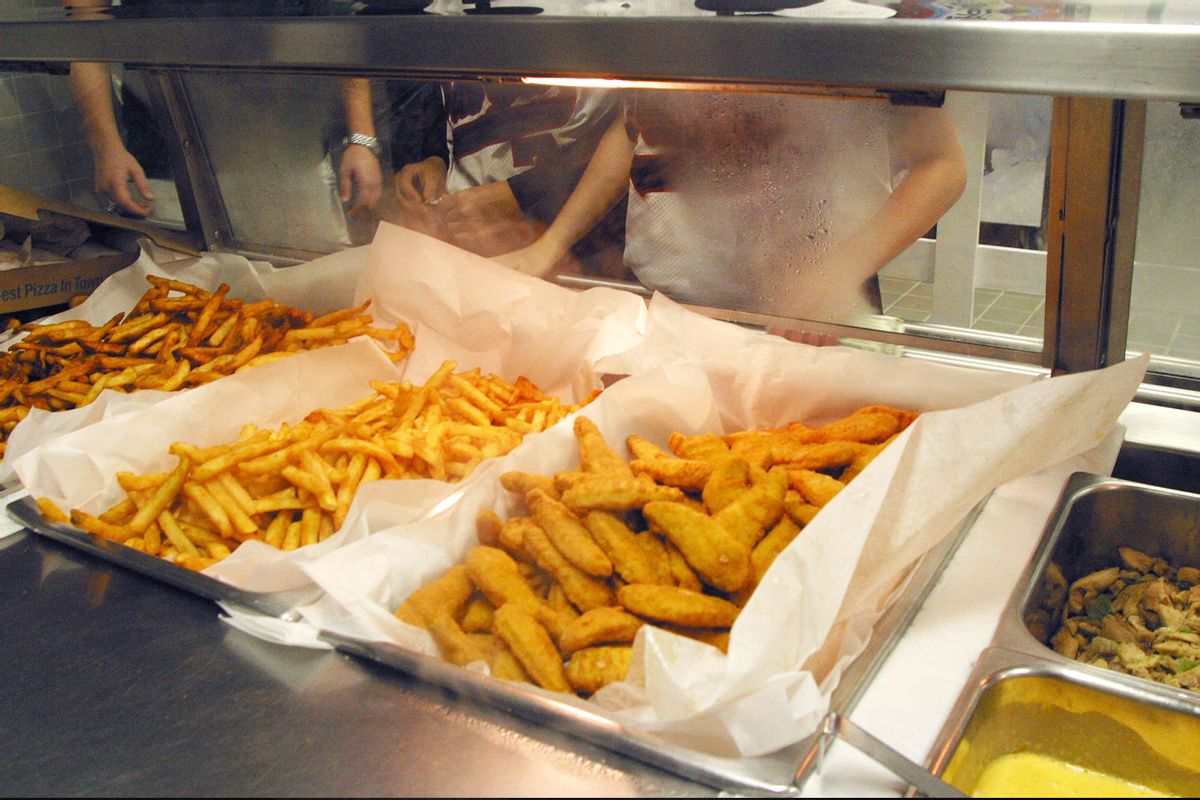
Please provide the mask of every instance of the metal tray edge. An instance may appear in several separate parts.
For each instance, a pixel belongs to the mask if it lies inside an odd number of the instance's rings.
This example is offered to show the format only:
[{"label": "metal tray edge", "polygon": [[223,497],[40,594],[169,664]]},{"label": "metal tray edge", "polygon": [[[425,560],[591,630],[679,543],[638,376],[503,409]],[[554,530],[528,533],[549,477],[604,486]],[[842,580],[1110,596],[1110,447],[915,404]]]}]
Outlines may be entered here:
[{"label": "metal tray edge", "polygon": [[254,592],[241,589],[206,575],[179,567],[169,562],[73,527],[44,520],[33,498],[26,496],[10,502],[6,507],[9,516],[37,534],[100,558],[116,565],[212,601],[291,621],[300,619],[296,609],[313,601],[323,592],[316,586],[278,592]]},{"label": "metal tray edge", "polygon": [[[821,736],[818,730],[787,748],[765,757],[732,759],[714,756],[674,744],[646,732],[624,726],[601,713],[588,711],[530,690],[507,684],[388,642],[362,640],[322,630],[320,637],[341,651],[385,665],[460,693],[482,702],[717,789],[737,789],[776,795],[799,795],[807,778],[815,771]],[[887,612],[880,618],[867,648],[847,667],[831,700],[831,710],[849,714],[914,617],[991,496],[989,492],[942,541],[916,564],[905,586]],[[779,776],[765,774],[772,767]]]}]

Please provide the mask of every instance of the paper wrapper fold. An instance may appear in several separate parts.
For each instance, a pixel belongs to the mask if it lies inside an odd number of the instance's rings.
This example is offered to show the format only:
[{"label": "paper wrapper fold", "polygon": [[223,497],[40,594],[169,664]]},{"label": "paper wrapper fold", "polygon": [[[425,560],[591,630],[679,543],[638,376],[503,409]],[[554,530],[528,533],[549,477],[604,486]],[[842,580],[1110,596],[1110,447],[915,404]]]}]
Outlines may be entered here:
[{"label": "paper wrapper fold", "polygon": [[[663,446],[669,433],[717,432],[779,426],[798,419],[815,424],[879,402],[923,411],[922,416],[830,503],[776,561],[734,625],[728,653],[647,626],[635,641],[634,666],[627,681],[605,687],[590,701],[623,723],[657,733],[678,744],[721,756],[757,756],[796,742],[815,729],[842,668],[865,647],[870,630],[914,561],[943,539],[966,513],[999,485],[1097,446],[1109,433],[1140,382],[1146,365],[1144,358],[1092,373],[1036,381],[839,348],[812,348],[699,317],[661,298],[651,308],[639,374],[618,382],[582,412],[595,420],[611,446],[621,450],[626,436],[635,432]],[[515,501],[494,482],[499,465],[440,516],[387,530],[305,567],[327,597],[302,611],[313,625],[345,635],[391,641],[427,654],[437,653],[426,633],[395,620],[391,613],[411,591],[459,561],[474,542],[474,515],[485,506],[507,516]],[[506,467],[548,473],[577,466],[577,448],[565,422],[511,454]]]}]

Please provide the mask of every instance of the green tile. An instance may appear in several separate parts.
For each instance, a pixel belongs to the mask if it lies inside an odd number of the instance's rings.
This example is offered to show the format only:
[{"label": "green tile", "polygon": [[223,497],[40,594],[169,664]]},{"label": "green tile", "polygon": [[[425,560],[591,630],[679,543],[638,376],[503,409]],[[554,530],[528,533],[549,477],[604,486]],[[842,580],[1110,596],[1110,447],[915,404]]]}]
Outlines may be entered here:
[{"label": "green tile", "polygon": [[1200,336],[1200,317],[1188,315],[1181,316],[1177,332],[1181,335],[1194,336]]},{"label": "green tile", "polygon": [[1040,309],[1044,303],[1044,299],[1040,296],[1008,292],[1004,292],[993,302],[993,308],[1017,310],[1031,313]]},{"label": "green tile", "polygon": [[1021,328],[1020,324],[991,320],[980,319],[971,326],[977,330],[1009,334],[1017,334]]},{"label": "green tile", "polygon": [[978,321],[991,321],[1007,323],[1018,327],[1027,323],[1031,315],[1031,311],[1018,310],[1003,308],[993,305],[978,315]]}]

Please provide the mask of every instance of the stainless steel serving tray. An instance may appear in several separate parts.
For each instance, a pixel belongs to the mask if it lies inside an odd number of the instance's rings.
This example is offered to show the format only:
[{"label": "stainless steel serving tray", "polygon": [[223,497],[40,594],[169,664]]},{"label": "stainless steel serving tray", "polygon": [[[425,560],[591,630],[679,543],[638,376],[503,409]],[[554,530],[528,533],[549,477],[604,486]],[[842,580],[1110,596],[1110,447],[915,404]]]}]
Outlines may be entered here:
[{"label": "stainless steel serving tray", "polygon": [[[1101,693],[1115,707],[1131,703],[1150,715],[1168,715],[1186,726],[1194,725],[1200,747],[1200,694],[1075,661],[1056,652],[1035,634],[1032,614],[1040,607],[1044,592],[1044,576],[1051,562],[1059,564],[1068,582],[1118,562],[1117,546],[1126,545],[1166,559],[1175,566],[1200,565],[1200,494],[1082,472],[1070,476],[1048,521],[1040,543],[1007,604],[990,645],[975,668],[925,763],[931,772],[940,776],[953,762],[955,751],[969,731],[978,731],[979,721],[972,722],[993,686],[1016,678],[1036,676],[1059,682],[1062,693]],[[1199,775],[1177,777],[1174,790],[1197,794]],[[1199,454],[1178,454],[1191,459],[1192,468],[1200,468]],[[1141,735],[1132,724],[1133,734],[1123,734],[1135,740]]]},{"label": "stainless steel serving tray", "polygon": [[[796,744],[765,756],[750,758],[721,758],[674,744],[656,735],[626,727],[605,716],[507,682],[495,680],[435,658],[424,656],[390,643],[354,639],[325,632],[321,636],[337,649],[393,668],[532,721],[569,734],[703,784],[721,789],[798,796],[806,779],[817,770],[822,734],[816,729]],[[830,710],[848,716],[913,618],[987,502],[985,497],[940,544],[918,562],[896,600],[876,624],[873,637],[862,654],[846,669],[832,696]]]},{"label": "stainless steel serving tray", "polygon": [[323,592],[316,586],[271,593],[246,591],[203,574],[182,567],[69,525],[44,521],[34,499],[26,496],[9,503],[7,507],[9,515],[35,533],[99,557],[117,565],[216,602],[287,620],[299,619],[295,609],[316,599]]},{"label": "stainless steel serving tray", "polygon": [[1076,670],[1068,659],[1046,658],[1002,648],[989,648],[983,653],[930,758],[929,770],[964,791],[972,792],[985,768],[1002,756],[1033,752],[1176,796],[1200,796],[1200,773],[1195,755],[1200,743],[1200,705],[1150,681],[1111,681],[1102,670]]}]

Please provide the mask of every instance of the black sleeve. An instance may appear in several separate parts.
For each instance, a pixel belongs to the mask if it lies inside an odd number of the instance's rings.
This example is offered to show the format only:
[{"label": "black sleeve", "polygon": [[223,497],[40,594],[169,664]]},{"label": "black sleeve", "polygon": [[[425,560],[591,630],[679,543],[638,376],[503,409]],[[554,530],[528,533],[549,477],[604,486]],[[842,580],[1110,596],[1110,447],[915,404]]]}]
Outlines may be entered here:
[{"label": "black sleeve", "polygon": [[436,82],[398,81],[387,81],[388,106],[387,113],[388,126],[391,136],[391,161],[393,169],[397,171],[406,164],[422,161],[431,156],[437,156],[448,163],[449,155],[446,137],[447,113],[440,84]]}]

